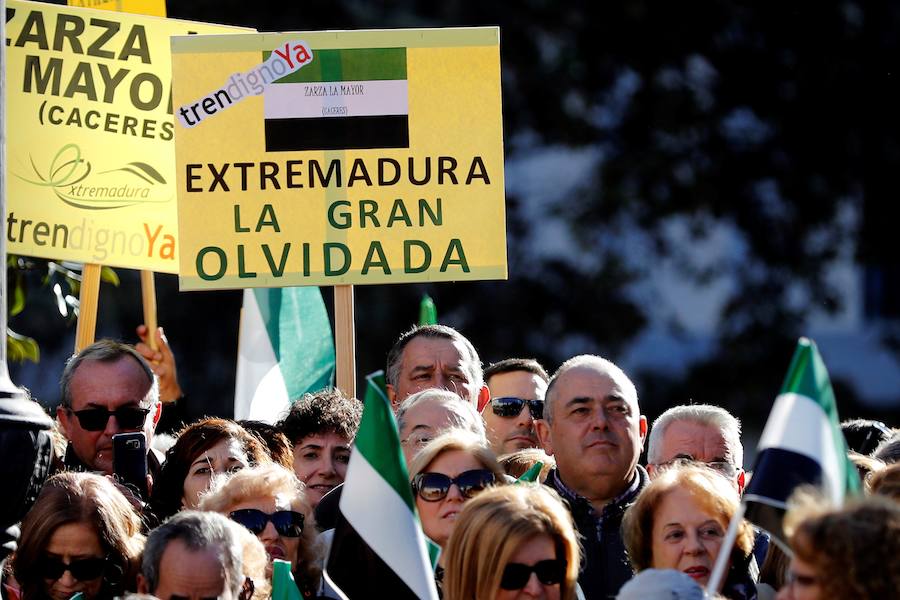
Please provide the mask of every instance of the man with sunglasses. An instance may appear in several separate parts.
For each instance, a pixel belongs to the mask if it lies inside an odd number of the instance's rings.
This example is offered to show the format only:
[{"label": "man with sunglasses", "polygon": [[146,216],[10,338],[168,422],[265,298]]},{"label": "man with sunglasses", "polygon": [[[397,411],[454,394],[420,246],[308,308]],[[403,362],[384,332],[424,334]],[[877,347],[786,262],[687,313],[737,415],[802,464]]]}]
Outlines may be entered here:
[{"label": "man with sunglasses", "polygon": [[[112,436],[125,432],[144,432],[148,449],[161,412],[157,379],[147,361],[129,345],[111,340],[100,340],[84,349],[68,361],[61,378],[61,402],[57,409],[57,417],[68,442],[64,463],[68,469],[93,471],[109,474],[113,474]],[[151,449],[148,453],[148,472],[155,477],[161,463]]]},{"label": "man with sunglasses", "polygon": [[534,359],[509,358],[495,363],[485,369],[484,374],[491,398],[481,409],[491,447],[498,456],[526,448],[540,448],[534,427],[534,421],[542,417],[545,392],[547,387],[548,375],[542,366]]},{"label": "man with sunglasses", "polygon": [[546,394],[543,419],[536,422],[537,433],[545,451],[555,457],[558,466],[547,477],[545,484],[556,490],[567,502],[577,528],[583,539],[585,558],[578,582],[587,598],[600,599],[614,598],[623,584],[633,576],[621,533],[621,524],[624,513],[649,481],[646,471],[637,464],[647,431],[647,420],[640,412],[635,385],[618,366],[598,356],[580,355],[564,362],[550,380]]}]

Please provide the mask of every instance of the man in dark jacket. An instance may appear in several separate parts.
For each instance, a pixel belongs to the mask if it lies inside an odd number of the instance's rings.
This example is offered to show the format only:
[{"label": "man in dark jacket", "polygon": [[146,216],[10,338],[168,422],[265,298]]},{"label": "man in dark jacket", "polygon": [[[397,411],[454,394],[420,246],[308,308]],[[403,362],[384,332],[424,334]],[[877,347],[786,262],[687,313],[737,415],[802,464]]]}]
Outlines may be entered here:
[{"label": "man in dark jacket", "polygon": [[551,378],[545,397],[544,418],[536,423],[538,435],[545,450],[556,458],[557,467],[546,480],[568,503],[577,528],[584,539],[585,558],[579,582],[586,598],[600,600],[615,598],[620,588],[633,574],[620,533],[621,518],[648,481],[647,473],[637,464],[647,431],[647,419],[640,414],[635,386],[618,366],[598,356],[583,355],[567,360]]}]

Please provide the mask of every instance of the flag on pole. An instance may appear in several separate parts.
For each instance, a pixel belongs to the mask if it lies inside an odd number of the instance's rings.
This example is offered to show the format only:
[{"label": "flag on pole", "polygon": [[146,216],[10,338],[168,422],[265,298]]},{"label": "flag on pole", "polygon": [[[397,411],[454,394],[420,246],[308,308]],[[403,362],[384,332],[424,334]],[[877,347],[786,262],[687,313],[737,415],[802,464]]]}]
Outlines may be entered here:
[{"label": "flag on pole", "polygon": [[797,487],[806,484],[816,485],[835,506],[840,506],[848,495],[859,493],[860,485],[856,470],[847,456],[846,442],[840,430],[835,397],[826,368],[814,342],[806,338],[800,338],[786,378],[772,409],[760,440],[752,478],[744,493],[744,501],[747,507],[746,518],[768,531],[779,541],[784,542],[781,522],[789,497]]},{"label": "flag on pole", "polygon": [[433,325],[437,324],[437,317],[436,306],[432,299],[429,295],[425,294],[420,303],[419,326],[429,325]]},{"label": "flag on pole", "polygon": [[261,288],[245,290],[240,326],[234,409],[235,418],[260,420],[273,423],[281,417],[292,401],[307,392],[314,392],[333,385],[335,369],[335,351],[330,322],[319,290],[316,286],[295,288]]},{"label": "flag on pole", "polygon": [[419,522],[399,441],[397,426],[387,397],[369,383],[362,419],[348,466],[333,539],[325,570],[328,580],[350,600],[376,597],[437,599],[437,593],[425,538]]}]

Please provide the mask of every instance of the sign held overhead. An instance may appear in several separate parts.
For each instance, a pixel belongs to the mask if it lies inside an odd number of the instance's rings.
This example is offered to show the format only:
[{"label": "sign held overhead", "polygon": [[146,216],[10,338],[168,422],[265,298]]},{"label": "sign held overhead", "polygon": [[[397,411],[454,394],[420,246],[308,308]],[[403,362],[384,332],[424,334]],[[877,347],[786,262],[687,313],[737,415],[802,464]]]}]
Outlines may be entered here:
[{"label": "sign held overhead", "polygon": [[180,288],[203,289],[490,279],[506,278],[506,243],[498,28],[327,32],[177,37],[172,39],[178,199],[181,239]]}]

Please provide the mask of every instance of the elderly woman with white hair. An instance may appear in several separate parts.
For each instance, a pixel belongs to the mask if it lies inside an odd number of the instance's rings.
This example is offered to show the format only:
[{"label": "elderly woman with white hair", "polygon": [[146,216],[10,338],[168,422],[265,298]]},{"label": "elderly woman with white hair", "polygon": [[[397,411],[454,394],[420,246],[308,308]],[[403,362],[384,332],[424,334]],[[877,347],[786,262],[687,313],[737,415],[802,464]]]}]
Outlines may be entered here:
[{"label": "elderly woman with white hair", "polygon": [[311,507],[306,497],[304,486],[291,471],[278,464],[265,464],[255,467],[243,469],[230,476],[217,478],[208,493],[201,498],[199,509],[221,513],[240,524],[257,536],[264,546],[270,561],[275,558],[289,561],[298,587],[303,597],[314,597],[321,576]]},{"label": "elderly woman with white hair", "polygon": [[486,435],[484,421],[471,403],[461,400],[457,394],[443,389],[430,388],[407,397],[400,405],[396,414],[402,449],[408,465],[419,450],[443,432],[452,429],[467,430],[486,443]]}]

